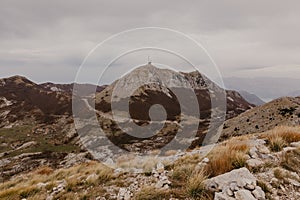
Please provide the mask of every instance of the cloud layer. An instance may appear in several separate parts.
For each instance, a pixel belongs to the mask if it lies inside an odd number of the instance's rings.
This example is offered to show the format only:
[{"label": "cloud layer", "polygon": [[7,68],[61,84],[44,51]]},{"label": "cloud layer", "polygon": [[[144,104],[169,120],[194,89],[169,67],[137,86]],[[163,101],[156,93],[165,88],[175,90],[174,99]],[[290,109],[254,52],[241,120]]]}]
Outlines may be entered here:
[{"label": "cloud layer", "polygon": [[[299,1],[274,1],[270,0],[238,1],[229,0],[221,1],[204,0],[200,1],[173,1],[169,0],[161,1],[143,1],[133,0],[129,1],[69,0],[63,1],[59,0],[47,1],[26,0],[22,1],[16,0],[1,0],[0,5],[0,76],[2,77],[18,74],[24,75],[38,82],[50,81],[59,82],[72,82],[79,66],[84,58],[93,47],[113,34],[132,28],[150,26],[165,27],[181,31],[192,37],[203,44],[210,53],[220,68],[221,72],[224,76],[248,77],[267,76],[298,78],[300,73],[300,22]],[[144,38],[136,38],[140,40]]]}]

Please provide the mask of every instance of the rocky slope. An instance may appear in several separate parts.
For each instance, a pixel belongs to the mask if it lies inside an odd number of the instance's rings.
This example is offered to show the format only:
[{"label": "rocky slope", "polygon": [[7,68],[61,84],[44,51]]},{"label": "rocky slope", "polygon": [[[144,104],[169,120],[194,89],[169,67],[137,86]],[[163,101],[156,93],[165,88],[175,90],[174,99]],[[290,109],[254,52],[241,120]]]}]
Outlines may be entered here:
[{"label": "rocky slope", "polygon": [[47,89],[44,85],[40,85],[20,76],[16,76],[0,80],[0,165],[1,169],[0,180],[5,180],[16,174],[28,171],[45,164],[54,167],[58,167],[61,162],[71,153],[79,154],[82,149],[73,124],[71,102],[71,96],[69,92],[61,90],[60,91]]},{"label": "rocky slope", "polygon": [[[126,171],[122,168],[110,169],[96,162],[88,162],[63,169],[54,170],[45,166],[29,173],[14,177],[10,181],[0,184],[0,198],[6,198],[17,199],[21,198],[34,199],[72,199],[131,200],[170,199],[175,200],[184,199],[189,200],[193,199],[238,200],[252,200],[277,199],[281,200],[300,199],[300,173],[298,166],[300,159],[300,131],[299,127],[279,127],[271,131],[240,137],[235,137],[216,145],[208,155],[203,155],[207,146],[187,152],[170,152],[160,159],[155,156],[139,158],[127,157],[120,160],[120,166],[130,167],[131,171]],[[285,143],[276,149],[280,138]]]},{"label": "rocky slope", "polygon": [[266,104],[254,108],[245,112],[234,118],[228,120],[224,123],[223,136],[222,134],[223,139],[229,138],[235,136],[260,132],[266,131],[272,129],[277,126],[283,125],[287,125],[294,126],[300,124],[300,97],[293,98],[291,97],[284,97],[275,100]]}]

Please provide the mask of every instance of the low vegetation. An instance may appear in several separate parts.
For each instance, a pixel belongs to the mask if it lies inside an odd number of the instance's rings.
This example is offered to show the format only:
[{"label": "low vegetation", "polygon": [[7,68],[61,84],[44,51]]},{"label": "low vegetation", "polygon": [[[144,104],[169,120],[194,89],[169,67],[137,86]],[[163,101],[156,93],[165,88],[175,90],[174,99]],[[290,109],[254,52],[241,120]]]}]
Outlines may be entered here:
[{"label": "low vegetation", "polygon": [[246,166],[246,156],[249,150],[249,147],[247,143],[242,137],[238,137],[230,140],[221,145],[217,147],[210,153],[208,157],[209,157],[210,161],[206,167],[206,170],[210,177],[213,177],[230,171],[234,169],[240,168]]},{"label": "low vegetation", "polygon": [[288,151],[283,154],[281,160],[280,165],[284,168],[290,171],[291,171],[295,172],[300,173],[299,165],[300,161],[300,150],[299,148],[297,149],[292,151]]},{"label": "low vegetation", "polygon": [[160,200],[169,199],[170,197],[170,191],[163,190],[159,190],[153,187],[145,187],[140,190],[136,195],[135,193],[134,199],[137,200]]},{"label": "low vegetation", "polygon": [[281,126],[277,127],[272,130],[268,131],[262,135],[262,138],[266,139],[269,147],[273,152],[278,152],[280,151],[289,144],[293,142],[296,142],[300,141],[300,128],[298,127],[292,127]]},{"label": "low vegetation", "polygon": [[[41,136],[40,134],[33,133],[33,131],[36,127],[33,125],[26,125],[22,126],[17,126],[9,129],[5,128],[0,128],[0,145],[0,153],[4,153],[4,158],[14,157],[23,153],[48,152],[46,153],[52,152],[61,153],[80,152],[80,148],[78,145],[67,142],[62,142],[65,140],[65,136],[63,135],[58,136],[58,134],[45,135]],[[37,142],[33,145],[22,149],[17,149],[27,142]]]},{"label": "low vegetation", "polygon": [[[25,198],[29,200],[38,199],[45,199],[51,192],[56,187],[64,180],[65,182],[64,190],[58,194],[54,194],[54,199],[93,199],[104,196],[108,197],[105,187],[112,187],[116,189],[109,192],[117,194],[119,187],[127,187],[131,184],[125,181],[135,177],[130,173],[122,173],[118,175],[114,175],[113,170],[93,161],[81,164],[68,168],[55,170],[48,166],[41,167],[26,175],[18,176],[0,185],[0,199],[20,199]],[[236,169],[247,166],[246,162],[249,152],[249,135],[232,138],[218,145],[206,156],[208,161],[202,162],[203,158],[198,154],[188,154],[182,157],[173,163],[164,163],[165,168],[169,171],[168,176],[172,184],[169,189],[157,189],[153,186],[143,185],[134,194],[133,199],[140,200],[154,199],[155,200],[175,198],[180,199],[213,199],[213,195],[205,188],[204,183],[207,178],[214,177]],[[265,139],[269,147],[274,151],[279,151],[293,142],[300,141],[300,129],[291,127],[277,127],[275,129],[255,136]],[[283,153],[279,164],[275,166],[268,162],[260,168],[273,168],[274,176],[278,179],[283,181],[287,178],[294,178],[285,172],[287,171],[300,173],[299,167],[300,157],[300,149],[295,149]],[[145,172],[145,179],[152,175],[152,170],[158,162],[156,155],[160,152],[155,152],[147,159],[142,159],[142,162],[134,157],[121,157],[118,161],[119,165],[126,168],[142,167]],[[262,181],[257,183],[267,194],[271,194],[268,184]],[[169,152],[172,156],[175,152]]]},{"label": "low vegetation", "polygon": [[[0,199],[20,199],[24,198],[31,199],[44,199],[49,193],[46,191],[51,191],[54,187],[58,186],[59,182],[66,180],[66,190],[58,195],[53,196],[56,198],[63,199],[69,199],[72,195],[75,199],[80,198],[90,198],[103,195],[103,191],[102,184],[114,180],[114,178],[112,169],[106,167],[99,163],[95,162],[90,162],[82,164],[66,169],[62,169],[54,170],[46,166],[38,169],[30,173],[25,176],[20,176],[13,179],[4,183],[0,184]],[[83,192],[79,192],[83,189],[88,190],[89,186],[94,186],[92,190],[87,193]],[[78,191],[78,195],[73,194]]]},{"label": "low vegetation", "polygon": [[188,181],[187,182],[186,188],[188,196],[191,197],[195,199],[212,199],[213,197],[207,190],[205,187],[204,182],[207,178],[207,176],[204,170],[202,169],[200,169],[191,174],[191,175]]}]

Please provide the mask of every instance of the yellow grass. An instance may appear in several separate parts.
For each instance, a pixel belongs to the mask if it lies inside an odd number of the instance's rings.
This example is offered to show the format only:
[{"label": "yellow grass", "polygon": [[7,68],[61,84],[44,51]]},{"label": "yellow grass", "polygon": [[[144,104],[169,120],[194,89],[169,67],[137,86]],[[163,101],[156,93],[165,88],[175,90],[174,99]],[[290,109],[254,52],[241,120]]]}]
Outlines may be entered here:
[{"label": "yellow grass", "polygon": [[168,190],[160,190],[153,187],[144,187],[138,192],[137,193],[134,197],[135,200],[158,200],[169,199],[170,195]]},{"label": "yellow grass", "polygon": [[[44,199],[47,194],[47,190],[51,191],[53,187],[57,186],[57,181],[65,179],[67,183],[66,189],[70,191],[77,191],[79,185],[86,185],[88,186],[97,184],[101,185],[101,183],[107,182],[113,178],[113,170],[99,163],[95,162],[90,162],[88,163],[84,163],[70,168],[54,170],[48,167],[41,167],[36,170],[21,177],[18,177],[4,183],[0,184],[0,199],[20,199],[24,198],[31,199]],[[92,178],[87,182],[87,177],[91,174],[95,174],[94,178]],[[46,183],[45,187],[38,187],[38,183]],[[66,193],[65,196],[70,194]]]},{"label": "yellow grass", "polygon": [[296,142],[300,141],[300,127],[294,127],[281,126],[277,127],[272,130],[265,132],[262,136],[262,138],[266,139],[271,150],[276,152],[280,151],[289,144],[293,142]]},{"label": "yellow grass", "polygon": [[249,150],[249,146],[248,145],[245,141],[241,141],[236,139],[233,139],[223,144],[218,146],[214,149],[212,151],[209,155],[209,157],[210,161],[206,167],[206,170],[210,175],[212,177],[228,172],[234,169],[244,167],[246,164],[246,155]]},{"label": "yellow grass", "polygon": [[212,198],[208,192],[205,187],[204,182],[207,178],[207,177],[204,170],[203,169],[197,171],[192,174],[187,182],[186,187],[186,189],[188,196],[197,199],[208,199]]}]

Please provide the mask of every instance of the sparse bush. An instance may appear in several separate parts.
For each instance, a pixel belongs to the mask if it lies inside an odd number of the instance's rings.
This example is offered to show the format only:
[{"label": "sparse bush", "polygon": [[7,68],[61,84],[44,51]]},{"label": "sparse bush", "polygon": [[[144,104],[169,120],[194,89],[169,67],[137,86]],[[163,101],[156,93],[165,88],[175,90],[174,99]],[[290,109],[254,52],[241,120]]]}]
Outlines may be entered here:
[{"label": "sparse bush", "polygon": [[283,115],[281,116],[292,115],[296,109],[295,107],[289,107],[291,108],[287,108],[279,109],[279,114]]},{"label": "sparse bush", "polygon": [[279,168],[275,168],[273,172],[276,179],[277,178],[279,180],[283,180],[285,177],[281,170]]},{"label": "sparse bush", "polygon": [[212,197],[211,195],[205,187],[204,182],[207,178],[207,177],[204,170],[200,170],[196,172],[194,172],[188,181],[187,184],[186,189],[187,187],[187,192],[188,196],[197,199],[211,199]]},{"label": "sparse bush", "polygon": [[188,179],[192,174],[194,170],[195,166],[196,165],[191,164],[187,164],[185,165],[176,165],[171,176],[172,181],[174,186],[182,186],[186,183]]},{"label": "sparse bush", "polygon": [[246,166],[246,159],[247,161],[245,154],[246,153],[240,152],[236,152],[234,158],[233,162],[232,163],[233,167],[237,169]]},{"label": "sparse bush", "polygon": [[300,161],[300,149],[296,149],[296,150],[285,152],[281,159],[280,165],[284,168],[290,171],[291,171],[295,172],[300,173],[299,165]]},{"label": "sparse bush", "polygon": [[244,142],[237,139],[233,139],[222,145],[213,150],[209,155],[210,161],[206,167],[206,170],[208,174],[212,177],[228,172],[234,169],[240,168],[246,166],[246,154],[249,150],[249,148],[248,144]]},{"label": "sparse bush", "polygon": [[280,136],[278,137],[275,136],[275,137],[270,138],[269,145],[270,145],[270,149],[274,152],[278,152],[282,150],[283,148],[287,146],[287,145],[284,139],[281,137]]},{"label": "sparse bush", "polygon": [[297,142],[300,141],[300,129],[296,127],[290,127],[282,126],[278,126],[272,130],[265,133],[265,134],[261,137],[266,139],[269,146],[272,151],[276,152],[281,151],[284,147],[293,142]]},{"label": "sparse bush", "polygon": [[50,167],[46,166],[42,167],[41,167],[36,170],[36,173],[42,175],[51,175],[49,174],[53,173],[54,170]]}]

